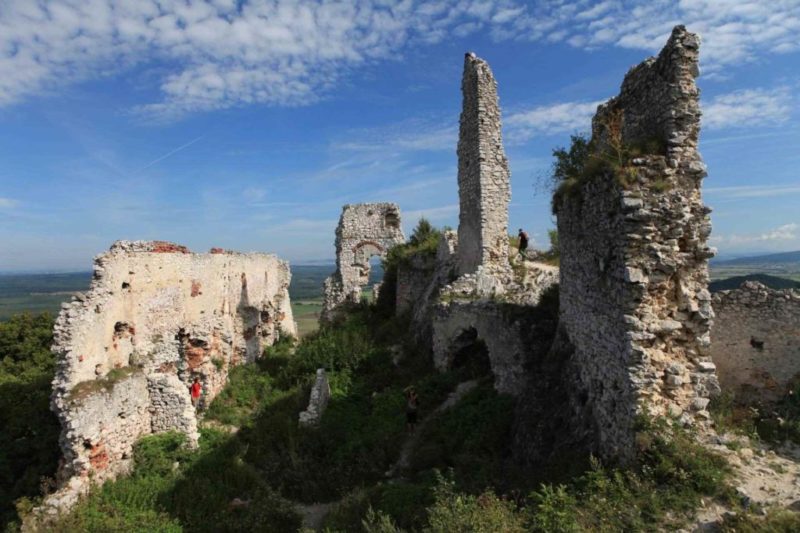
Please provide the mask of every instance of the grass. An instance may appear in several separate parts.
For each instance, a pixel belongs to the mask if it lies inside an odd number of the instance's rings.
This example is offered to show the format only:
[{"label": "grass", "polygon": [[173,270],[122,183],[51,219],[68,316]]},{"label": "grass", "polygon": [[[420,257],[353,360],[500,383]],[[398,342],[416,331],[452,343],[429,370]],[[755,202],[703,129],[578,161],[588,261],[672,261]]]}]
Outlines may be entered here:
[{"label": "grass", "polygon": [[292,301],[292,313],[298,328],[298,336],[302,338],[316,331],[319,327],[319,318],[322,308],[322,299],[310,299],[308,300]]},{"label": "grass", "polygon": [[120,368],[114,368],[101,378],[80,382],[73,387],[68,394],[67,401],[74,402],[80,401],[92,395],[101,391],[109,391],[113,389],[115,385],[133,375],[142,372],[141,368],[134,366],[128,366]]},{"label": "grass", "polygon": [[779,444],[785,441],[790,441],[796,444],[800,444],[800,377],[789,384],[787,393],[777,402],[773,405],[760,407],[748,405],[738,402],[732,394],[724,394],[712,400],[709,410],[719,431],[727,431],[740,434],[769,443]]}]

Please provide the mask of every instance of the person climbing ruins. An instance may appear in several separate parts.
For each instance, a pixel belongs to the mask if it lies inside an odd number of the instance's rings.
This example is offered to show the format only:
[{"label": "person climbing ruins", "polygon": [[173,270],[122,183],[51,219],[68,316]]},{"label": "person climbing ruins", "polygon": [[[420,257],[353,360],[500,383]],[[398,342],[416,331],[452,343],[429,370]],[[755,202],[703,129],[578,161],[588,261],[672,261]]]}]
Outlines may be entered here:
[{"label": "person climbing ruins", "polygon": [[412,387],[407,390],[406,397],[407,401],[406,406],[406,412],[407,430],[410,434],[414,432],[418,419],[418,413],[419,399],[415,389]]},{"label": "person climbing ruins", "polygon": [[529,239],[528,235],[521,227],[518,232],[519,245],[518,246],[518,253],[524,256],[528,247]]},{"label": "person climbing ruins", "polygon": [[202,393],[202,385],[199,381],[199,377],[195,377],[193,382],[190,388],[191,398],[192,404],[196,410],[199,410],[200,401]]}]

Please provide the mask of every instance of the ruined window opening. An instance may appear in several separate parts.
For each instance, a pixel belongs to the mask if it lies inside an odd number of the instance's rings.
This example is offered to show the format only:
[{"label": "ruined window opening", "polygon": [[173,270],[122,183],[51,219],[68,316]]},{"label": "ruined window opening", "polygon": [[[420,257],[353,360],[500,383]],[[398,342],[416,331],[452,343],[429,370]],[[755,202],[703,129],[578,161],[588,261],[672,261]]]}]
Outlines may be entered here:
[{"label": "ruined window opening", "polygon": [[384,221],[385,227],[390,228],[399,228],[399,215],[394,212],[389,212],[384,216]]},{"label": "ruined window opening", "polygon": [[123,290],[128,289],[130,289],[130,283],[126,282],[123,282],[121,286],[121,287]]},{"label": "ruined window opening", "polygon": [[119,321],[115,323],[114,328],[114,332],[116,336],[120,336],[121,335],[125,332],[130,330],[130,327],[128,323]]},{"label": "ruined window opening", "polygon": [[491,364],[488,347],[484,341],[480,339],[475,328],[469,328],[461,333],[456,339],[454,343],[454,353],[451,366],[455,369],[461,369],[467,374],[469,378],[478,378],[492,374]]}]

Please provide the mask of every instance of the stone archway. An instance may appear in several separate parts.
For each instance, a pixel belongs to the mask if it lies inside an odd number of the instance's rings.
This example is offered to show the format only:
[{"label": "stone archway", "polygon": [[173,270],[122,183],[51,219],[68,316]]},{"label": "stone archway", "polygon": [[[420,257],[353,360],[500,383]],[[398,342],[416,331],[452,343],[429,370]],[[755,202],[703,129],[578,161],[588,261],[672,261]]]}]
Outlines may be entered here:
[{"label": "stone archway", "polygon": [[362,289],[369,283],[370,259],[376,256],[383,258],[391,247],[406,241],[401,228],[400,210],[396,203],[370,203],[362,204],[344,205],[336,232],[336,249],[337,271],[325,280],[323,308],[320,319],[326,323],[333,319],[340,308],[349,303],[356,303],[360,300]]}]

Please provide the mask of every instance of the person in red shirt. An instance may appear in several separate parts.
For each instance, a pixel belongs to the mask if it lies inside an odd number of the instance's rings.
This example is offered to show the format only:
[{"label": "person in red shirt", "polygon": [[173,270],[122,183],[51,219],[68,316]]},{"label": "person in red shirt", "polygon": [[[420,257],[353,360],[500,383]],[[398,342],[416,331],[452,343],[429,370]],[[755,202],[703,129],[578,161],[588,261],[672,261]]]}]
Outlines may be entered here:
[{"label": "person in red shirt", "polygon": [[199,409],[199,405],[202,392],[202,386],[200,382],[198,377],[195,377],[193,383],[190,388],[191,395],[191,399],[192,403],[196,410]]}]

